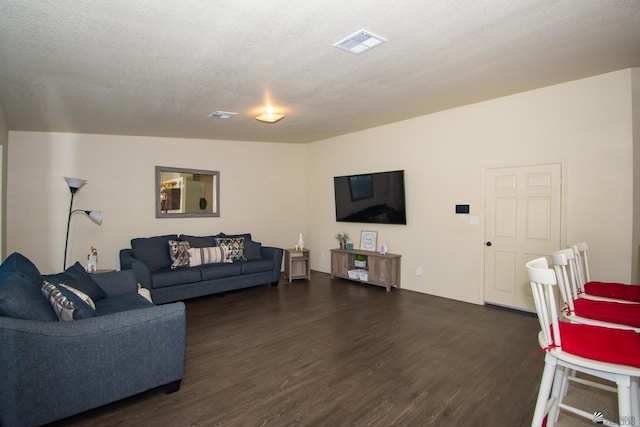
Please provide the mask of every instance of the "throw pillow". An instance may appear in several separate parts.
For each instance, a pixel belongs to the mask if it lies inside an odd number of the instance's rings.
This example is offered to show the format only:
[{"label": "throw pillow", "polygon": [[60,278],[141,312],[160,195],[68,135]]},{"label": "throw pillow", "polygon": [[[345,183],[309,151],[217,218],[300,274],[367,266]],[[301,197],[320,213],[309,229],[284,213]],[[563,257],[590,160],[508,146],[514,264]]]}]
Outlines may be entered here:
[{"label": "throw pillow", "polygon": [[178,236],[174,234],[144,238],[136,238],[131,240],[132,252],[135,258],[142,261],[148,266],[151,271],[155,271],[172,266],[171,265],[171,259],[168,251],[167,250],[167,242],[170,240],[178,240]]},{"label": "throw pillow", "polygon": [[39,286],[34,285],[32,281],[16,272],[11,272],[5,271],[0,276],[0,316],[3,316],[20,319],[44,321],[57,321],[58,319],[47,299],[42,294]]},{"label": "throw pillow", "polygon": [[191,248],[196,248],[211,247],[216,245],[215,240],[215,236],[196,236],[186,235],[182,234],[184,235],[180,235],[180,241],[188,241]]},{"label": "throw pillow", "polygon": [[45,280],[42,285],[41,290],[50,303],[59,320],[66,321],[89,318],[97,316],[94,310],[72,292],[62,286],[59,287]]},{"label": "throw pillow", "polygon": [[106,293],[95,281],[79,262],[77,262],[72,266],[70,267],[62,273],[43,276],[46,281],[57,285],[64,284],[73,288],[81,291],[94,301],[98,301],[107,297]]},{"label": "throw pillow", "polygon": [[189,249],[190,258],[189,265],[193,267],[205,264],[216,263],[231,262],[233,260],[227,259],[225,247],[215,246],[214,247],[194,248]]},{"label": "throw pillow", "polygon": [[189,257],[190,259],[189,249],[190,247],[189,242],[183,241],[171,240],[168,242],[169,246],[169,252],[172,262],[171,269],[176,269],[174,268],[189,266]]},{"label": "throw pillow", "polygon": [[256,242],[252,240],[245,239],[244,244],[244,255],[247,260],[253,260],[262,259],[261,254],[261,250],[262,246],[260,242]]},{"label": "throw pillow", "polygon": [[14,272],[20,275],[26,279],[32,281],[37,288],[39,288],[42,278],[38,269],[30,260],[20,253],[14,252],[5,259],[0,266],[0,275],[6,272]]},{"label": "throw pillow", "polygon": [[217,245],[225,248],[226,255],[228,260],[235,261],[242,260],[246,260],[246,257],[244,255],[244,245],[245,237],[217,237],[216,240]]},{"label": "throw pillow", "polygon": [[94,310],[95,310],[95,304],[91,298],[86,294],[80,290],[64,284],[59,285],[63,287],[74,293],[77,296]]}]

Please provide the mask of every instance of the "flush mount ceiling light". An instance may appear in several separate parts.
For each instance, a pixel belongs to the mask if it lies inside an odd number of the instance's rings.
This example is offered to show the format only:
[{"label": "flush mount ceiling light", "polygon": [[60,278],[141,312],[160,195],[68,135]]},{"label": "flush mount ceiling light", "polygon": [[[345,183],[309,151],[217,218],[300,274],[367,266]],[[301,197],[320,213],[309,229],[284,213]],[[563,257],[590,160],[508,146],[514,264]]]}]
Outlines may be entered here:
[{"label": "flush mount ceiling light", "polygon": [[333,46],[350,53],[358,55],[366,51],[387,41],[387,40],[366,30],[362,29],[334,44]]},{"label": "flush mount ceiling light", "polygon": [[216,111],[212,113],[207,116],[211,118],[226,119],[231,118],[238,114],[239,113],[232,112],[220,111]]},{"label": "flush mount ceiling light", "polygon": [[270,106],[268,106],[265,110],[263,114],[256,117],[254,118],[257,120],[261,122],[268,123],[274,123],[280,120],[286,116],[281,114],[276,114],[274,109]]}]

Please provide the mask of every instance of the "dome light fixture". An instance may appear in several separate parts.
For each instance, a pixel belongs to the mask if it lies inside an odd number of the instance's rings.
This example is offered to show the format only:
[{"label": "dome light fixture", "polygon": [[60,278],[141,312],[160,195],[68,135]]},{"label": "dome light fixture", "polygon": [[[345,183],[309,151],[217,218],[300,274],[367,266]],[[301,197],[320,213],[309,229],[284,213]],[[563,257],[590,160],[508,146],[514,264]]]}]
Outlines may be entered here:
[{"label": "dome light fixture", "polygon": [[265,110],[263,114],[256,117],[254,118],[257,120],[261,122],[268,123],[274,123],[284,118],[286,116],[281,114],[276,114],[275,109],[273,109],[270,105],[265,108]]}]

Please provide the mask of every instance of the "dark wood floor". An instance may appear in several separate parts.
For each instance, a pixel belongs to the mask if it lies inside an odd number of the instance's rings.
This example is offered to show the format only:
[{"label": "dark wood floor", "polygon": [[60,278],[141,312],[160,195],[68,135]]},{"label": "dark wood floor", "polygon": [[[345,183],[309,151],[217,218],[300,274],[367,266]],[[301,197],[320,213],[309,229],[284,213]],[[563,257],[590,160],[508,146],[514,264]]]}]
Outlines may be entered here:
[{"label": "dark wood floor", "polygon": [[59,425],[220,426],[455,426],[524,426],[530,424],[543,365],[543,355],[536,353],[538,324],[535,316],[493,307],[474,305],[394,288],[389,294],[382,288],[330,278],[327,274],[313,272],[311,281],[282,282],[278,287],[263,286],[230,293],[223,297],[211,296],[187,301],[187,329],[186,370],[180,391],[169,395],[158,389],[68,419]]}]

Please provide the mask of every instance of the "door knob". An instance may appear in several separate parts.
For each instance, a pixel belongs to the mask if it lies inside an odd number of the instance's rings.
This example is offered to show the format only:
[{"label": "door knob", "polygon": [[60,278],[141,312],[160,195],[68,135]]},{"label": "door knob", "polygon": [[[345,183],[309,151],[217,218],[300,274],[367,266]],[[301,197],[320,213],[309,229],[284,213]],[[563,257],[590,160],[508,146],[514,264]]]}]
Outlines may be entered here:
[{"label": "door knob", "polygon": [[484,244],[488,247],[491,247],[492,246],[492,242],[490,241],[489,241]]}]

